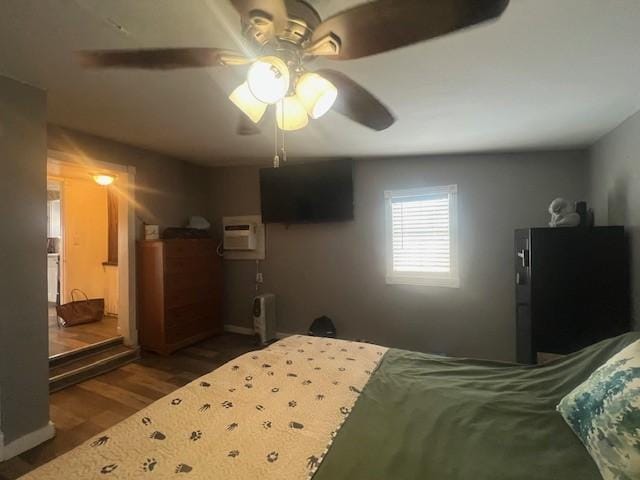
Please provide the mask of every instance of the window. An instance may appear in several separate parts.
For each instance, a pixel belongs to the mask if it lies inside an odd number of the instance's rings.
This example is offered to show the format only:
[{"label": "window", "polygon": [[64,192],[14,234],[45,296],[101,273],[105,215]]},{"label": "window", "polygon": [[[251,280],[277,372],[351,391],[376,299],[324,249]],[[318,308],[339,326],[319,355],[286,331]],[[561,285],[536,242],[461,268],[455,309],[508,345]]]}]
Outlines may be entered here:
[{"label": "window", "polygon": [[459,287],[457,248],[457,185],[385,192],[387,225],[387,283],[455,287]]}]

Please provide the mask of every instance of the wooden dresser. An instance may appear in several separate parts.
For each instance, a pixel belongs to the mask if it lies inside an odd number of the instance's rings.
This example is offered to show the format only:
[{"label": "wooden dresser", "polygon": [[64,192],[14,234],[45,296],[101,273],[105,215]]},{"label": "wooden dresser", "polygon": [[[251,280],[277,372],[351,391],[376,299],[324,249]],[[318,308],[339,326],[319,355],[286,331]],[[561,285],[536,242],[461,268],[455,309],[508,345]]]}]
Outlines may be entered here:
[{"label": "wooden dresser", "polygon": [[215,242],[210,239],[170,239],[172,240],[138,241],[137,261],[138,291],[138,319],[140,343],[143,348],[163,354],[169,354],[176,350],[213,335],[223,333],[222,306],[222,259],[217,255]]}]

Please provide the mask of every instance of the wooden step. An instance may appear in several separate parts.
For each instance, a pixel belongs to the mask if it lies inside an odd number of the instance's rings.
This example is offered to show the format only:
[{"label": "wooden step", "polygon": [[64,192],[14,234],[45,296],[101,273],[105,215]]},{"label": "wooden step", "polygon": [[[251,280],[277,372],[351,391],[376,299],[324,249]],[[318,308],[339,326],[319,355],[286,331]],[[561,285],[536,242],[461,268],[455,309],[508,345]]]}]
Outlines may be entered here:
[{"label": "wooden step", "polygon": [[107,348],[103,348],[97,351],[90,351],[81,356],[76,356],[50,368],[49,391],[53,392],[115,369],[140,358],[140,352],[139,348],[130,348],[120,344],[116,344]]},{"label": "wooden step", "polygon": [[116,337],[91,344],[69,351],[60,353],[49,357],[49,364],[50,368],[64,364],[73,361],[77,359],[86,357],[88,355],[106,350],[115,346],[123,345],[123,336],[116,336]]}]

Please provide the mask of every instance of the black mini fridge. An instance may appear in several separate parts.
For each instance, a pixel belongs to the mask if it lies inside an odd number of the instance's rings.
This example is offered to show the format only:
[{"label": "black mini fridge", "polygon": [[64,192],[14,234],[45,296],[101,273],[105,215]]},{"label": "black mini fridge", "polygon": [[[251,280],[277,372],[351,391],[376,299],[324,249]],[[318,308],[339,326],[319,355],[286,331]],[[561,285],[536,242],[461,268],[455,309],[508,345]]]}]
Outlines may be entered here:
[{"label": "black mini fridge", "polygon": [[629,331],[630,318],[629,255],[624,226],[584,228],[542,228],[520,229],[515,231],[516,348],[517,362],[530,364],[536,363],[538,352],[568,354],[607,338]]}]

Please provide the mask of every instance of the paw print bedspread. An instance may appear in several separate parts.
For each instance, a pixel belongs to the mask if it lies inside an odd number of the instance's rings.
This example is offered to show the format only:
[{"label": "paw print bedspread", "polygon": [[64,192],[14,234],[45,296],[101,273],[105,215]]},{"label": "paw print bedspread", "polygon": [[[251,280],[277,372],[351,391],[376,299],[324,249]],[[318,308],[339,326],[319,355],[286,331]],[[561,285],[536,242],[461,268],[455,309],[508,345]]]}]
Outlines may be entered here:
[{"label": "paw print bedspread", "polygon": [[361,391],[387,351],[384,347],[356,342],[296,335],[277,342],[267,349],[245,354],[165,397],[71,451],[21,478],[24,479],[130,479],[147,478],[299,480],[313,476],[341,426],[349,415]]}]

